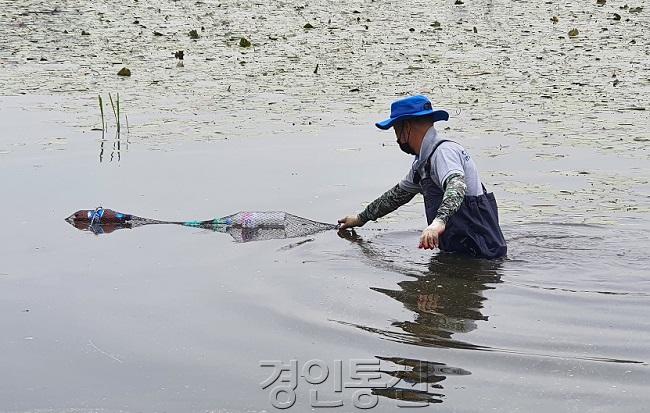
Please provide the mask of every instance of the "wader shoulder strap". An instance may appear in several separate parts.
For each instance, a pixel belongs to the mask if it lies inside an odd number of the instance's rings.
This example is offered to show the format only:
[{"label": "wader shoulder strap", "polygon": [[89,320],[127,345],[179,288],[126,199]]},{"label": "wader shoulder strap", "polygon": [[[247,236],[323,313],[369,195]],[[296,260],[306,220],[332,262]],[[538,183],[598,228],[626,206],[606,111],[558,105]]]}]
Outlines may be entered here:
[{"label": "wader shoulder strap", "polygon": [[[431,162],[431,158],[434,154],[437,149],[442,143],[449,142],[455,142],[451,140],[446,140],[444,139],[438,142],[437,142],[428,158],[427,159],[425,165],[425,174],[426,176],[430,176]],[[414,182],[415,184],[419,184],[422,178],[417,170],[416,172],[415,170],[414,178]]]}]

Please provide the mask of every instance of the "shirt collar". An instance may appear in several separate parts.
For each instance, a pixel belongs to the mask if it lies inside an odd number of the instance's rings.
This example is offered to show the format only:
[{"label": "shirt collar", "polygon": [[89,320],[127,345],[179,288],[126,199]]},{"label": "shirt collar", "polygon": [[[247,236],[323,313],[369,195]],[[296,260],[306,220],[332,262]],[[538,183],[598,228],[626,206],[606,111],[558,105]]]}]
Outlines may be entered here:
[{"label": "shirt collar", "polygon": [[433,125],[426,132],[422,142],[420,150],[420,154],[415,156],[415,162],[414,166],[418,169],[422,167],[431,154],[433,149],[438,141],[442,139],[438,134]]}]

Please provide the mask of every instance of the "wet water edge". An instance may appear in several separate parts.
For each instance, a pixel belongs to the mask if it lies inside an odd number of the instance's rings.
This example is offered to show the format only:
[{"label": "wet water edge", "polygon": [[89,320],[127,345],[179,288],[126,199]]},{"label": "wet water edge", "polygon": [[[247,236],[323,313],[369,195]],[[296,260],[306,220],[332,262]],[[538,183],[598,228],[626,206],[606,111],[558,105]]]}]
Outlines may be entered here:
[{"label": "wet water edge", "polygon": [[[221,134],[248,133],[256,126],[247,124],[263,115],[266,124],[278,120],[277,131],[290,132],[296,126],[358,124],[364,115],[382,111],[391,97],[417,91],[435,96],[436,104],[454,111],[455,117],[464,121],[458,129],[472,133],[490,131],[527,138],[532,146],[547,141],[613,146],[593,137],[615,135],[614,149],[622,152],[644,150],[648,137],[643,125],[649,116],[643,100],[649,85],[643,74],[648,67],[647,46],[648,9],[609,3],[603,5],[560,2],[532,5],[493,0],[461,4],[437,2],[433,8],[416,2],[404,8],[385,3],[358,4],[319,2],[308,4],[247,4],[235,1],[189,5],[179,3],[100,5],[85,1],[73,6],[50,0],[33,0],[9,7],[0,14],[0,22],[11,28],[2,39],[0,79],[6,94],[62,93],[92,100],[97,93],[121,92],[134,117],[156,112],[169,127],[166,131],[153,121],[136,133],[139,138],[174,138],[180,129],[209,140]],[[122,66],[129,66],[134,74],[128,80],[115,75]],[[520,125],[525,120],[536,124],[541,133],[532,134]],[[179,67],[173,53],[185,50],[184,67]],[[242,36],[253,42],[249,49],[237,46]],[[197,40],[187,35],[192,28],[200,32]],[[579,29],[579,36],[567,35],[573,29]],[[290,116],[291,124],[281,121]]]},{"label": "wet water edge", "polygon": [[[452,121],[442,129],[445,134],[465,144],[480,162],[484,179],[498,191],[502,188],[509,195],[499,197],[500,208],[508,213],[503,220],[522,223],[541,220],[552,220],[559,223],[584,223],[607,224],[628,222],[632,227],[645,225],[644,214],[648,212],[647,203],[650,185],[644,166],[647,160],[647,151],[621,153],[599,148],[595,139],[596,147],[540,143],[547,146],[542,152],[538,146],[530,146],[530,141],[522,137],[517,138],[495,133],[472,134],[457,129],[461,121]],[[119,135],[113,130],[103,133],[93,130],[95,121],[82,122],[78,119],[99,118],[92,101],[80,101],[73,98],[36,96],[31,98],[3,97],[5,115],[22,119],[21,132],[28,133],[32,124],[33,110],[44,109],[38,112],[52,125],[72,125],[84,135],[80,140],[70,141],[64,136],[52,136],[29,141],[20,138],[21,134],[8,133],[0,150],[5,158],[12,159],[11,154],[40,147],[43,154],[69,152],[72,146],[92,140],[97,143],[94,156],[87,152],[82,156],[96,159],[99,163],[118,164],[122,156],[132,147],[138,152],[147,151],[174,153],[196,151],[212,141],[218,153],[237,152],[244,144],[245,150],[263,151],[259,144],[268,144],[268,136],[276,132],[265,128],[245,137],[254,141],[245,144],[244,136],[234,135],[218,136],[213,140],[205,140],[188,131],[178,130],[176,135],[184,139],[158,141],[156,135],[139,138],[132,137],[145,126],[132,119],[133,127]],[[377,133],[368,122],[367,126],[354,128],[354,134],[370,134],[372,138],[350,140],[345,128],[308,128],[296,133],[285,134],[290,140],[282,140],[292,147],[309,148],[316,139],[338,135],[341,140],[336,142],[337,159],[349,161],[344,170],[348,170],[354,162],[363,172],[365,163],[372,165],[378,153],[388,154],[395,146],[391,133]],[[370,195],[384,189],[403,174],[403,169],[396,168],[396,177],[378,183],[368,191]],[[67,107],[75,111],[76,120],[72,121],[69,113],[62,116],[56,112]],[[408,165],[407,159],[395,156],[395,165]],[[28,102],[29,109],[22,108],[18,102]],[[422,202],[418,197],[413,203]]]}]

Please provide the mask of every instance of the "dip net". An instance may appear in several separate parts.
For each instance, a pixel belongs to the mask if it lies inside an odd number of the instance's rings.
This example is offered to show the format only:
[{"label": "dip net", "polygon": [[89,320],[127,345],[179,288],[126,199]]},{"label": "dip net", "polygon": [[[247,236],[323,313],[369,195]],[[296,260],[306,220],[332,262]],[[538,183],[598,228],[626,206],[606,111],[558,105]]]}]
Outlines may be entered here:
[{"label": "dip net", "polygon": [[163,224],[172,224],[203,229],[230,234],[236,242],[245,242],[262,240],[292,238],[305,236],[332,229],[336,229],[337,225],[315,221],[281,211],[257,211],[253,212],[245,211],[222,217],[203,221],[165,221],[146,218],[101,208],[93,210],[80,210],[70,216],[66,220],[78,229],[91,231],[96,234],[110,233],[117,229],[132,228],[146,225]]},{"label": "dip net", "polygon": [[244,242],[260,240],[292,238],[309,235],[328,230],[335,229],[336,225],[311,220],[281,211],[267,211],[263,212],[242,212],[208,221],[182,223],[183,225],[208,229],[219,232],[227,232],[238,242]]}]

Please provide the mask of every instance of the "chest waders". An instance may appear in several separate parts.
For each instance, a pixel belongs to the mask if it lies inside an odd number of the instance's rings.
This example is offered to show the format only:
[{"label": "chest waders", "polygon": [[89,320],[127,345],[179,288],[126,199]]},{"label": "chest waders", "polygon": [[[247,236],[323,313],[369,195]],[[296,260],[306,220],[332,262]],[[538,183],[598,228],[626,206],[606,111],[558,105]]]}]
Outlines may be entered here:
[{"label": "chest waders", "polygon": [[[458,211],[451,216],[446,224],[446,228],[439,240],[439,246],[441,251],[467,254],[479,258],[495,259],[506,256],[507,246],[499,225],[497,204],[493,193],[488,193],[482,184],[483,194],[476,196],[466,195]],[[419,181],[423,192],[427,219],[429,225],[432,223],[442,202],[444,191],[430,178],[431,158],[440,144],[448,140],[443,140],[436,144],[425,165],[425,178],[419,180],[417,175],[415,181]]]}]

